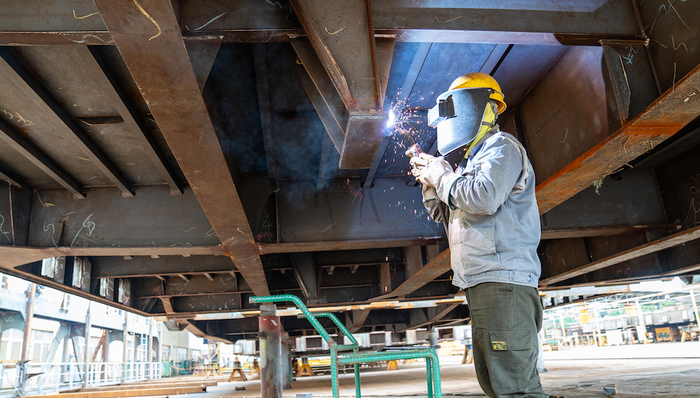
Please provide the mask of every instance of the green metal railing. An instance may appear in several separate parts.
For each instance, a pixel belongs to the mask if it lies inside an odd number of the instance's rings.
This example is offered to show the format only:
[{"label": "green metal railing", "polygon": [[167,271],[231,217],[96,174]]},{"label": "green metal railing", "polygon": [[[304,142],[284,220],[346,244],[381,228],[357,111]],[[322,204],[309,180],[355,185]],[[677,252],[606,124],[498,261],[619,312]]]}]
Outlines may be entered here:
[{"label": "green metal railing", "polygon": [[[354,364],[354,373],[356,398],[361,398],[359,364],[366,363],[395,360],[418,359],[422,358],[426,360],[427,388],[428,398],[442,398],[439,363],[435,350],[431,348],[423,348],[412,350],[374,352],[360,353],[358,342],[345,326],[334,314],[325,312],[313,314],[298,297],[290,294],[283,295],[263,296],[250,297],[249,302],[254,303],[293,302],[302,313],[298,317],[307,319],[326,342],[330,349],[332,392],[333,398],[339,398],[337,365]],[[351,342],[351,344],[338,344],[323,327],[316,317],[329,317],[333,322]],[[350,350],[354,351],[352,353],[346,352]]]}]

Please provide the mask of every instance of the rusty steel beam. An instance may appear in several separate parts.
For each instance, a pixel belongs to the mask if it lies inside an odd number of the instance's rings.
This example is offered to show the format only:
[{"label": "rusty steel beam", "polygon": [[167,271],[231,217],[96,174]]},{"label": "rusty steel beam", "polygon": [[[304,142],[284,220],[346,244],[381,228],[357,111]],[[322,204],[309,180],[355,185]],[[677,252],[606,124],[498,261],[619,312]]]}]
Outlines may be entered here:
[{"label": "rusty steel beam", "polygon": [[8,170],[0,164],[0,179],[17,188],[21,189],[23,182],[20,177],[16,176],[13,172]]},{"label": "rusty steel beam", "polygon": [[638,115],[611,135],[537,186],[536,192],[540,214],[543,214],[591,185],[593,181],[604,177],[651,149],[676,133],[700,114],[700,95],[695,95],[700,85],[700,66],[697,66]]},{"label": "rusty steel beam", "polygon": [[540,280],[540,286],[546,287],[553,284],[611,266],[649,254],[651,254],[700,238],[700,226],[685,230],[670,236],[659,239],[616,254],[600,260],[572,269],[544,279]]},{"label": "rusty steel beam", "polygon": [[[393,0],[389,1],[372,1],[372,18],[376,32],[394,35],[401,41],[436,42],[480,42],[508,44],[555,44],[561,41],[594,46],[600,38],[640,38],[633,7],[626,1],[608,1],[596,8],[593,3],[571,1],[563,2],[526,2],[525,6],[505,8],[494,5],[489,7],[428,0],[409,2]],[[186,36],[204,36],[220,33],[226,42],[278,42],[287,40],[288,35],[299,35],[304,33],[287,2],[269,2],[253,0],[241,0],[234,2],[223,0],[190,0],[180,3],[180,29]],[[101,45],[112,44],[111,38],[90,1],[81,0],[65,3],[61,2],[40,8],[32,7],[30,2],[9,2],[11,8],[0,13],[0,25],[6,32],[0,32],[0,45],[50,45],[73,44]],[[659,7],[643,4],[655,15]]]},{"label": "rusty steel beam", "polygon": [[8,79],[20,87],[27,87],[24,91],[34,102],[59,118],[73,137],[76,144],[90,161],[120,190],[123,197],[133,197],[132,183],[127,178],[116,166],[103,150],[96,143],[78,124],[58,100],[30,71],[8,48],[0,48],[0,57],[2,61],[2,69]]},{"label": "rusty steel beam", "polygon": [[227,274],[222,275],[215,275],[212,281],[202,275],[190,276],[186,282],[175,275],[166,279],[165,283],[153,278],[134,278],[132,282],[132,290],[134,293],[134,298],[154,298],[203,295],[225,293],[233,293],[238,292],[237,278]]},{"label": "rusty steel beam", "polygon": [[352,323],[348,325],[349,322],[346,322],[346,325],[350,333],[354,333],[362,328],[367,318],[371,311],[369,308],[365,310],[353,310],[350,312],[346,312],[346,314],[351,314],[352,319]]},{"label": "rusty steel beam", "polygon": [[222,255],[214,256],[206,256],[186,257],[170,255],[163,255],[155,259],[145,256],[137,256],[130,260],[126,260],[118,256],[93,256],[92,262],[92,277],[111,278],[143,277],[158,276],[176,276],[180,274],[193,275],[204,275],[205,273],[224,274],[230,277],[230,272],[235,270],[228,258]]},{"label": "rusty steel beam", "polygon": [[175,13],[170,2],[166,0],[143,1],[139,4],[108,0],[96,0],[95,3],[125,62],[199,202],[225,249],[255,293],[259,295],[269,295],[268,286],[251,229],[203,99],[186,50]]},{"label": "rusty steel beam", "polygon": [[346,250],[357,250],[377,248],[389,248],[411,246],[418,246],[434,244],[438,242],[445,241],[446,238],[442,236],[433,236],[429,237],[407,238],[394,238],[363,240],[332,241],[318,242],[273,243],[258,243],[257,245],[261,255],[281,253],[294,253],[323,251]]},{"label": "rusty steel beam", "polygon": [[346,125],[348,118],[348,113],[338,93],[310,43],[308,39],[304,37],[290,39],[298,58],[295,69],[302,84],[337,151],[342,153]]},{"label": "rusty steel beam", "polygon": [[[14,126],[7,122],[4,118],[0,117],[0,140],[6,145],[19,153],[37,167],[72,194],[74,198],[85,199],[84,187],[79,182],[32,142],[23,136],[20,132],[16,131]],[[18,185],[13,178],[5,177],[14,184]]]},{"label": "rusty steel beam", "polygon": [[372,301],[378,301],[393,297],[404,296],[412,293],[423,286],[451,270],[451,252],[449,248],[439,254],[436,258],[429,262],[421,269],[399,286],[388,294],[374,298]]},{"label": "rusty steel beam", "polygon": [[310,42],[348,110],[364,112],[371,110],[378,110],[382,108],[381,89],[377,68],[375,48],[376,45],[372,27],[370,3],[362,0],[340,1],[291,0],[290,2]]},{"label": "rusty steel beam", "polygon": [[541,232],[541,240],[558,239],[564,239],[590,237],[610,236],[615,235],[629,234],[642,231],[663,230],[676,230],[680,229],[681,225],[675,224],[657,224],[653,225],[629,225],[602,227],[577,228],[565,229],[543,229]]},{"label": "rusty steel beam", "polygon": [[113,90],[104,93],[120,115],[130,130],[137,132],[134,143],[139,145],[158,172],[170,188],[171,195],[182,195],[183,193],[174,171],[168,164],[167,159],[150,132],[145,120],[131,100],[126,92],[112,72],[109,65],[95,48],[90,49],[86,46],[74,47],[75,55],[71,58],[81,60],[87,70],[101,70],[95,78],[108,80],[108,83],[104,83],[105,88],[111,86]]},{"label": "rusty steel beam", "polygon": [[212,36],[192,37],[185,40],[186,48],[190,58],[200,91],[203,91],[214,63],[222,42],[224,36]]},{"label": "rusty steel beam", "polygon": [[462,303],[458,302],[457,303],[445,304],[441,304],[435,307],[433,307],[412,309],[408,311],[418,313],[423,320],[409,325],[405,328],[397,331],[398,332],[403,332],[407,330],[421,328],[435,323],[440,321]]},{"label": "rusty steel beam", "polygon": [[275,152],[274,137],[273,110],[271,99],[271,93],[268,75],[268,57],[266,48],[266,44],[253,44],[253,57],[258,98],[258,102],[265,152],[265,156],[267,167],[268,178],[273,181],[278,181],[278,159]]}]

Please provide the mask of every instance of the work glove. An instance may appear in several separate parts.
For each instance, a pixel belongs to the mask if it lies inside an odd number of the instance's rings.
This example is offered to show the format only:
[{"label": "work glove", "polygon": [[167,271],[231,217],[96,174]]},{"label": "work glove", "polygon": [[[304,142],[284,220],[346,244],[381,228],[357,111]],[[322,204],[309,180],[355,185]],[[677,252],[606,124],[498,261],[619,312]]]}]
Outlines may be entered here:
[{"label": "work glove", "polygon": [[412,167],[411,171],[418,181],[427,186],[435,188],[437,187],[442,177],[454,171],[447,161],[445,161],[443,157],[436,157],[423,153],[416,157],[411,158],[410,163]]}]

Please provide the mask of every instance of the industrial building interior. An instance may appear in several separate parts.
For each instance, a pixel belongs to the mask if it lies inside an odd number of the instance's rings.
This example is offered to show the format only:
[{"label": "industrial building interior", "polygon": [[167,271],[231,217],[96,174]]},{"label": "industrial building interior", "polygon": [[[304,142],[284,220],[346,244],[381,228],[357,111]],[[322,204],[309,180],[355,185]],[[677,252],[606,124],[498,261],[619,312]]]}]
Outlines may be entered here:
[{"label": "industrial building interior", "polygon": [[[185,330],[210,340],[228,344],[259,338],[260,305],[249,302],[252,296],[294,295],[315,312],[334,312],[351,333],[391,332],[399,343],[413,330],[470,324],[469,308],[451,280],[450,253],[443,227],[431,220],[421,202],[421,187],[411,175],[406,149],[416,143],[433,155],[437,152],[435,130],[427,125],[427,112],[458,75],[481,71],[500,82],[508,108],[497,120],[502,130],[513,134],[526,148],[535,173],[542,234],[538,252],[543,269],[539,284],[545,307],[599,298],[623,284],[677,278],[692,288],[700,278],[699,163],[696,152],[700,146],[700,3],[681,0],[509,0],[498,2],[435,0],[132,0],[0,0],[0,272],[165,323],[169,330]],[[292,337],[316,335],[314,327],[288,304],[277,303],[282,330]],[[321,326],[335,334],[342,330],[329,318],[319,318]],[[697,308],[690,315],[697,331]]]}]

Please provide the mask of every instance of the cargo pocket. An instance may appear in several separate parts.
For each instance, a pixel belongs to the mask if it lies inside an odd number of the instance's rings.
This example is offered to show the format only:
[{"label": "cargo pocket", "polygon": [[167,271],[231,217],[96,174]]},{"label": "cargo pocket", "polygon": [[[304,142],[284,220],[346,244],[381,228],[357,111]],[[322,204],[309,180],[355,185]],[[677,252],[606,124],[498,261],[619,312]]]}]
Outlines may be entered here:
[{"label": "cargo pocket", "polygon": [[533,348],[533,335],[531,332],[517,331],[490,331],[489,333],[492,351],[517,351],[531,349]]},{"label": "cargo pocket", "polygon": [[504,395],[517,394],[527,389],[536,364],[538,352],[535,348],[536,335],[532,332],[518,331],[489,331],[490,347],[488,354],[490,358],[489,372],[494,386],[498,386],[499,394]]}]

